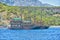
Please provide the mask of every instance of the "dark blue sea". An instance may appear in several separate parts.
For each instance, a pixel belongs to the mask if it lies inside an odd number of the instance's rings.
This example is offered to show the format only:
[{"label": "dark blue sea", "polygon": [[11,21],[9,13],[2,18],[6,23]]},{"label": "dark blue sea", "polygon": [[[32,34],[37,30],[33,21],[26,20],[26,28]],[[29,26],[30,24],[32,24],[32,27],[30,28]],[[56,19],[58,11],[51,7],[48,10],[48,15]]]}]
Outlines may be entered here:
[{"label": "dark blue sea", "polygon": [[60,40],[60,28],[50,28],[48,29],[44,29],[32,30],[14,30],[4,29],[0,29],[0,40]]}]

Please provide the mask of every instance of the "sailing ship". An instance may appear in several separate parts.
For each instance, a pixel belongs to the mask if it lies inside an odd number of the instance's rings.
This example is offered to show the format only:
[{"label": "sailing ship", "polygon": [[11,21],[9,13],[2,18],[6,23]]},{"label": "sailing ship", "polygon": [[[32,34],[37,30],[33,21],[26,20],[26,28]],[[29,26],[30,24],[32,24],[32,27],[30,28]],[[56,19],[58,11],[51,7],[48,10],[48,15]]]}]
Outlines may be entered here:
[{"label": "sailing ship", "polygon": [[25,20],[23,21],[20,19],[22,18],[15,18],[11,20],[10,23],[11,27],[10,25],[9,29],[45,29],[49,28],[49,26],[37,25],[36,26],[33,22],[32,24],[32,21],[27,20],[26,22]]}]

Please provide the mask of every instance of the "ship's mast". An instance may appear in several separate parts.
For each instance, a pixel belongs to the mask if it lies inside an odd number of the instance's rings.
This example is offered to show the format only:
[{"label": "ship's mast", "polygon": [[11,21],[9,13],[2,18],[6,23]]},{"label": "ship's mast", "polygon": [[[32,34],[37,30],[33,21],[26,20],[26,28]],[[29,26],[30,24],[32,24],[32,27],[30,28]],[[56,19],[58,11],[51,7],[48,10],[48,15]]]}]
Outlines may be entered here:
[{"label": "ship's mast", "polygon": [[43,9],[41,7],[41,16],[40,14],[41,19],[40,22],[40,26],[43,26],[42,16],[44,15],[42,15]]},{"label": "ship's mast", "polygon": [[[22,12],[20,12],[21,24],[20,23],[21,27],[22,28],[23,28],[22,21]],[[20,10],[21,10],[21,9],[20,8]]]}]

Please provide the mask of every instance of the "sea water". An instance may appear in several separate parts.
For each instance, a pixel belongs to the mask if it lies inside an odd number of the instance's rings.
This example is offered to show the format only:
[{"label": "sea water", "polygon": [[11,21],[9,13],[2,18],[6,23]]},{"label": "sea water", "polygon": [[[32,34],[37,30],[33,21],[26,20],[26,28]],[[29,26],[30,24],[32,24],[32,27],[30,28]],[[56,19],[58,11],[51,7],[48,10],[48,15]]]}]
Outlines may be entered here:
[{"label": "sea water", "polygon": [[48,29],[44,29],[32,30],[14,30],[4,29],[0,29],[0,40],[60,40],[60,28],[50,28]]}]

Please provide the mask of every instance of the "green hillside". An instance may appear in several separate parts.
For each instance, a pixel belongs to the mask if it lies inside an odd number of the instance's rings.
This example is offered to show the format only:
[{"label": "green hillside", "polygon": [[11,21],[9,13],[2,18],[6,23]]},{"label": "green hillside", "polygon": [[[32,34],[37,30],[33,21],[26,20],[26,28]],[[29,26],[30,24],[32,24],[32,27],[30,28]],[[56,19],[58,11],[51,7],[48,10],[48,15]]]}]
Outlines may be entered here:
[{"label": "green hillside", "polygon": [[0,25],[9,25],[9,21],[12,19],[18,17],[16,18],[21,18],[21,16],[23,20],[30,20],[31,18],[32,22],[33,23],[40,24],[40,22],[44,24],[42,25],[60,25],[60,13],[59,12],[55,12],[49,8],[60,8],[60,7],[25,7],[19,6],[21,7],[15,6],[9,6],[5,4],[0,3]]}]

